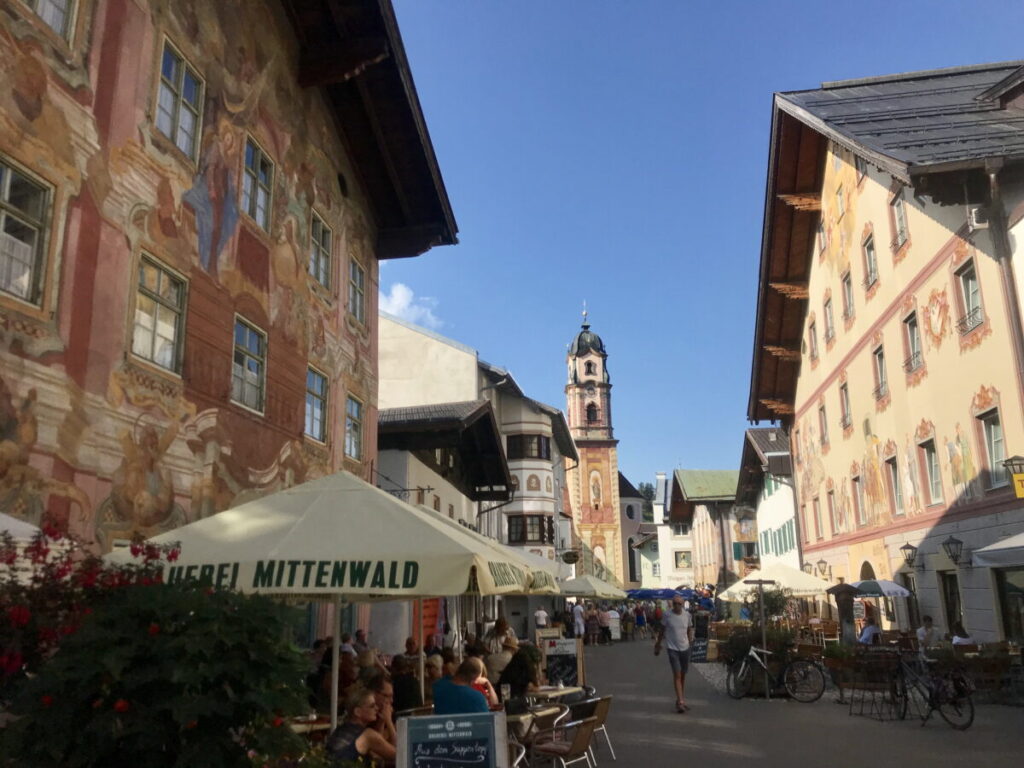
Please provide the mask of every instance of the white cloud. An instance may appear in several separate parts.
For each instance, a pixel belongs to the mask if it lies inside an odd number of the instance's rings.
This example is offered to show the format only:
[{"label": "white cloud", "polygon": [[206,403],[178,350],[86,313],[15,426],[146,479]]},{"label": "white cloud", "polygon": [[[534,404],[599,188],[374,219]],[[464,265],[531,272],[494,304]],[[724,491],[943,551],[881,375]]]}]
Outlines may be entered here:
[{"label": "white cloud", "polygon": [[379,295],[379,306],[380,310],[405,320],[434,330],[438,329],[444,325],[443,321],[435,315],[434,311],[437,307],[437,299],[430,297],[416,297],[412,289],[403,283],[398,282],[391,285],[390,293],[385,295],[382,291]]}]

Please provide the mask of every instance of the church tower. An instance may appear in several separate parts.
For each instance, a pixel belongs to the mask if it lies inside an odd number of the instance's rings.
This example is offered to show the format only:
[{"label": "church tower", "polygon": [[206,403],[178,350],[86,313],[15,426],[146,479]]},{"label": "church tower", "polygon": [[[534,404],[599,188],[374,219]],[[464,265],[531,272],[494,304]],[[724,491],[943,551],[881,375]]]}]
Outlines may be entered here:
[{"label": "church tower", "polygon": [[617,444],[613,434],[611,399],[611,384],[607,364],[607,353],[602,339],[591,328],[584,310],[582,327],[569,346],[567,358],[568,376],[566,389],[568,425],[581,457],[577,466],[567,465],[567,479],[576,530],[593,557],[585,551],[582,570],[600,576],[613,575],[620,585],[624,582],[624,567],[622,561]]}]

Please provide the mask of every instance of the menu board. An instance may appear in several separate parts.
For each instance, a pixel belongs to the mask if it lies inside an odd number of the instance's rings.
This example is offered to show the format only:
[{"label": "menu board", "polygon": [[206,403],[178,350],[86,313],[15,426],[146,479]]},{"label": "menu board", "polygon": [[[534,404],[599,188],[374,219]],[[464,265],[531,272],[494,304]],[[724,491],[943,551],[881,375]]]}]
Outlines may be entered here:
[{"label": "menu board", "polygon": [[581,639],[549,639],[544,642],[544,667],[548,683],[554,685],[561,683],[567,686],[583,685],[583,676],[581,670]]},{"label": "menu board", "polygon": [[402,718],[398,724],[398,752],[396,765],[402,768],[509,768],[505,716],[503,712],[458,715],[437,715]]},{"label": "menu board", "polygon": [[709,613],[705,611],[697,611],[694,617],[694,639],[691,645],[690,656],[690,661],[696,663],[707,662],[708,639],[709,633]]}]

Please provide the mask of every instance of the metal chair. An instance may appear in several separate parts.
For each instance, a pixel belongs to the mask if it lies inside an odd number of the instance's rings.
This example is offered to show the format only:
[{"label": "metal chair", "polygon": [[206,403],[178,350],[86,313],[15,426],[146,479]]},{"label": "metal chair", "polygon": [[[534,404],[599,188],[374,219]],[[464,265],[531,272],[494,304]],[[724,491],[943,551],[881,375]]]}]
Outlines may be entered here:
[{"label": "metal chair", "polygon": [[[595,735],[600,732],[604,735],[605,739],[613,760],[617,760],[606,725],[608,715],[613,697],[609,695],[596,700],[596,704],[593,711],[593,718],[597,721],[594,729]],[[594,765],[598,764],[592,746],[590,752]]]},{"label": "metal chair", "polygon": [[509,758],[509,768],[518,768],[523,765],[526,755],[526,747],[513,739],[508,740]]},{"label": "metal chair", "polygon": [[537,733],[545,731],[553,731],[570,716],[570,707],[553,703],[532,707],[528,710],[533,716],[527,729],[521,739],[522,743],[529,745],[533,742]]},{"label": "metal chair", "polygon": [[[594,768],[590,755],[590,746],[597,723],[597,718],[588,718],[584,720],[570,723],[563,726],[538,733],[530,747],[531,762],[538,757],[551,759],[553,766],[560,764],[562,768],[583,761],[588,768]],[[561,731],[563,738],[556,738],[556,731]]]}]

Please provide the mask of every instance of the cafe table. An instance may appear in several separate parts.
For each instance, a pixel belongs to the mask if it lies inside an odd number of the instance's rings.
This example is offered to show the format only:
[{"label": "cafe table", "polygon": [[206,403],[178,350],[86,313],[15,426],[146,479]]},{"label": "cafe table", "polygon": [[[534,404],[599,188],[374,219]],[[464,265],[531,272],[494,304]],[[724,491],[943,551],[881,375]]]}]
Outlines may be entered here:
[{"label": "cafe table", "polygon": [[543,686],[538,689],[528,693],[528,697],[532,698],[539,701],[557,701],[565,697],[572,697],[583,693],[583,688],[579,686],[567,686],[563,687],[551,686]]},{"label": "cafe table", "polygon": [[538,719],[543,719],[552,717],[563,711],[565,707],[551,706],[540,706],[526,712],[514,714],[505,714],[508,733],[521,743],[526,741],[534,723]]}]

